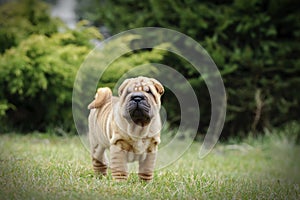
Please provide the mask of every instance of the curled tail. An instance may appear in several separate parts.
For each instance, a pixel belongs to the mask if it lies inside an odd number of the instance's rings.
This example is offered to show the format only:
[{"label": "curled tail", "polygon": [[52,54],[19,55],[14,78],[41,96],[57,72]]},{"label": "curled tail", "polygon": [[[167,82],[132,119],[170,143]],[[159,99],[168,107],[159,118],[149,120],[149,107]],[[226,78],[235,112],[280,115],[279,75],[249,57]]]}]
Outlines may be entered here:
[{"label": "curled tail", "polygon": [[95,99],[88,105],[88,109],[99,108],[103,106],[103,105],[109,101],[111,101],[112,96],[112,92],[110,88],[106,87],[102,87],[104,88],[98,88],[97,92],[95,96]]}]

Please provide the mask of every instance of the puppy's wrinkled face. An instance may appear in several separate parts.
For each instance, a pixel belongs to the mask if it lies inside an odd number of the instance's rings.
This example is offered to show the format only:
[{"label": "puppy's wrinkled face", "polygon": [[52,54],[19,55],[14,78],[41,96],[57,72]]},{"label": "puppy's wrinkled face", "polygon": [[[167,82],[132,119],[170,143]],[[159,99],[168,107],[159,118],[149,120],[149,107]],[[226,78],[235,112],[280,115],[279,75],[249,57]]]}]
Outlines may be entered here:
[{"label": "puppy's wrinkled face", "polygon": [[119,93],[121,105],[121,109],[122,115],[129,123],[133,123],[143,127],[148,125],[155,116],[159,114],[159,111],[161,103],[160,98],[164,91],[163,86],[156,80],[151,78],[143,77],[138,77],[136,78],[128,79],[123,82],[119,88]]}]

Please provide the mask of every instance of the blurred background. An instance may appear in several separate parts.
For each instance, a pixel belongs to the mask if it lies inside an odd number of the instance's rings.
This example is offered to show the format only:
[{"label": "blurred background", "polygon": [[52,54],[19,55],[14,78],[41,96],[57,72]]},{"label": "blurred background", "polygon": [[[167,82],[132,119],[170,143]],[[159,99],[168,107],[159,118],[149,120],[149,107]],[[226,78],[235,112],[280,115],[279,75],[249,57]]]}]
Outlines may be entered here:
[{"label": "blurred background", "polygon": [[[225,139],[229,137],[241,137],[249,135],[259,135],[266,129],[282,129],[293,126],[291,134],[295,134],[298,141],[300,133],[300,114],[299,110],[300,94],[300,0],[178,0],[148,0],[142,1],[126,0],[32,0],[6,1],[0,0],[0,133],[15,132],[27,133],[34,131],[46,132],[53,131],[59,134],[76,134],[72,113],[72,95],[73,85],[77,71],[87,55],[102,40],[119,32],[138,27],[163,27],[179,31],[194,39],[206,49],[220,70],[227,91],[227,117],[221,137]],[[147,63],[161,63],[172,67],[187,78],[197,94],[201,113],[201,119],[198,136],[200,137],[206,132],[210,118],[210,103],[209,96],[205,83],[198,72],[185,60],[167,52],[154,49],[147,49],[123,56],[115,61],[98,85],[113,87],[120,77],[132,67]],[[170,129],[180,123],[180,107],[171,92],[167,90],[163,98],[164,105],[168,113],[168,120]]]}]

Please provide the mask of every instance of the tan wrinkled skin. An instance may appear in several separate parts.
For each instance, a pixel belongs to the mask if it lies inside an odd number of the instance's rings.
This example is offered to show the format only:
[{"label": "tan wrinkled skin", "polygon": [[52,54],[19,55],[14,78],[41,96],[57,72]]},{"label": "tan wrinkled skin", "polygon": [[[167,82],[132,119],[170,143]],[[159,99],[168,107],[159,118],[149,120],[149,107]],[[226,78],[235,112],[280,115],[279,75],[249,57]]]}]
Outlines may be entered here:
[{"label": "tan wrinkled skin", "polygon": [[[117,180],[126,180],[128,175],[127,162],[139,161],[139,177],[144,180],[148,181],[153,179],[153,174],[158,146],[160,142],[160,136],[161,122],[159,112],[161,104],[160,98],[164,91],[163,87],[157,80],[145,77],[136,77],[138,78],[126,79],[119,88],[119,97],[113,97],[110,88],[99,88],[95,96],[95,100],[87,107],[90,109],[89,122],[89,139],[91,147],[91,154],[94,171],[105,175],[107,168],[107,160],[104,153],[105,149],[110,149],[110,167],[113,177]],[[124,117],[128,100],[131,92],[143,92],[147,98],[148,103],[151,105],[151,111],[152,117],[150,123],[145,126],[140,126],[131,121],[126,120]]]}]

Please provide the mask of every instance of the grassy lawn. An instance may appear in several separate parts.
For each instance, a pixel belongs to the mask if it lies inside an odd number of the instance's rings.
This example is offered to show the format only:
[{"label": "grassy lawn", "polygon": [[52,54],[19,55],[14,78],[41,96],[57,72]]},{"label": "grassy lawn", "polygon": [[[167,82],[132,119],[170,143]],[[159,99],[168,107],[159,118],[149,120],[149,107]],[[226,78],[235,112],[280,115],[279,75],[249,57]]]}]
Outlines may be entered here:
[{"label": "grassy lawn", "polygon": [[263,137],[259,139],[246,139],[241,142],[233,142],[225,144],[218,144],[210,154],[202,160],[198,159],[199,143],[194,143],[190,149],[178,161],[166,168],[156,172],[154,180],[149,183],[140,182],[135,174],[131,175],[127,182],[120,183],[113,181],[110,175],[103,178],[96,177],[93,173],[89,153],[83,146],[79,138],[75,136],[71,137],[60,137],[35,133],[30,135],[6,134],[0,135],[0,199],[300,199],[300,179],[299,164],[300,146],[296,145],[293,140],[279,134]]}]

